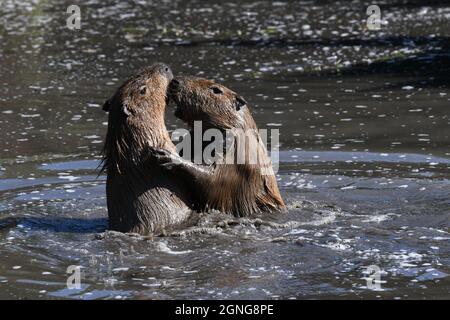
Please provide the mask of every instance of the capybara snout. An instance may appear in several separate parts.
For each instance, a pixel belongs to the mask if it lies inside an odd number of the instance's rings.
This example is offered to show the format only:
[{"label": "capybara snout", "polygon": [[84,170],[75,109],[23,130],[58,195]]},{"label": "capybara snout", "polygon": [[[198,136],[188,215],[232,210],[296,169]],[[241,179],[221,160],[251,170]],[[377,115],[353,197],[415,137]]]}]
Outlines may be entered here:
[{"label": "capybara snout", "polygon": [[131,77],[119,88],[114,96],[106,101],[102,109],[113,114],[118,113],[126,117],[137,114],[145,107],[149,107],[157,104],[154,97],[161,97],[162,94],[168,100],[167,91],[168,87],[173,78],[173,74],[171,68],[167,65],[163,63],[156,63],[149,67],[143,69]]},{"label": "capybara snout", "polygon": [[195,121],[202,121],[204,126],[220,127],[224,128],[241,127],[244,125],[241,110],[247,104],[244,98],[226,87],[208,79],[189,76],[184,77],[177,77],[172,80],[169,86],[169,96],[174,101],[177,106],[175,115],[190,125]]}]

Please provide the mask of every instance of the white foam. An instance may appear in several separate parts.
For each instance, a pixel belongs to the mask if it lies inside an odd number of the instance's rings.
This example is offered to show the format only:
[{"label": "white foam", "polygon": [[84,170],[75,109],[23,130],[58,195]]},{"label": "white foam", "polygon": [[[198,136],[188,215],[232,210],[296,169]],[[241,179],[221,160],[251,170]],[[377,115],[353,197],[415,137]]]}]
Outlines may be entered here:
[{"label": "white foam", "polygon": [[177,255],[191,253],[192,251],[193,250],[178,251],[174,251],[170,248],[168,247],[167,243],[163,242],[158,242],[157,244],[157,248],[160,252],[164,252],[170,254]]}]

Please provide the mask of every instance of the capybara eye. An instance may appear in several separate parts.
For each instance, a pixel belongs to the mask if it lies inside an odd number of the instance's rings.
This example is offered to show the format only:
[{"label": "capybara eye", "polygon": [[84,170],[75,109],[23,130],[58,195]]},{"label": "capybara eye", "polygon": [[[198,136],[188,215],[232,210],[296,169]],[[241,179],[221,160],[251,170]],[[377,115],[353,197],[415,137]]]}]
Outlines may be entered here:
[{"label": "capybara eye", "polygon": [[223,91],[218,87],[215,86],[210,88],[214,94],[223,94]]},{"label": "capybara eye", "polygon": [[140,89],[140,94],[142,95],[146,94],[147,88],[146,86],[142,86]]}]

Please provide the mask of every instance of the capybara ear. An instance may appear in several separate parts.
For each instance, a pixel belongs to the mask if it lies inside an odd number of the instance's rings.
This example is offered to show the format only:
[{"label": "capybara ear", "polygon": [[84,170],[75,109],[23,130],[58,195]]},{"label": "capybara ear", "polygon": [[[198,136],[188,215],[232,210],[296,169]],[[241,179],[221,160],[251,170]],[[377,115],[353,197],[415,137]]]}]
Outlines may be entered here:
[{"label": "capybara ear", "polygon": [[110,99],[106,100],[102,107],[103,111],[108,112],[109,112],[110,106],[110,100],[108,100]]},{"label": "capybara ear", "polygon": [[237,96],[236,99],[236,110],[238,111],[247,104],[246,100],[242,97],[241,96]]}]

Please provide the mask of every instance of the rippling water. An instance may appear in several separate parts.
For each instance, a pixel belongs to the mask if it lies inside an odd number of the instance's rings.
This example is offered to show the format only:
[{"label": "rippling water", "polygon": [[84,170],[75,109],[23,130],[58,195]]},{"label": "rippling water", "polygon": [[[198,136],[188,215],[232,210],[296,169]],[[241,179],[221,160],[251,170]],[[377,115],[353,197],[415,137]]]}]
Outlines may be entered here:
[{"label": "rippling water", "polygon": [[[259,2],[255,1],[224,2],[142,1],[85,1],[81,6],[81,30],[73,31],[66,29],[67,9],[72,1],[0,1],[0,230],[0,298],[73,298],[78,299],[121,298],[239,298],[450,298],[450,276],[450,127],[449,97],[450,63],[450,8],[445,1],[380,1],[384,22],[380,31],[370,31],[365,27],[367,3],[340,1]],[[105,176],[96,177],[99,155],[108,119],[99,106],[131,72],[158,60],[170,64],[175,73],[200,75],[218,80],[243,95],[252,107],[258,126],[281,130],[279,185],[290,210],[287,214],[266,219],[237,219],[219,214],[204,215],[197,226],[175,235],[147,241],[114,233],[106,233]],[[67,290],[67,266],[82,265],[82,288]],[[367,289],[366,268],[372,264],[381,268],[381,290]],[[169,107],[167,121],[170,131],[183,125],[172,116],[173,107]]]}]

